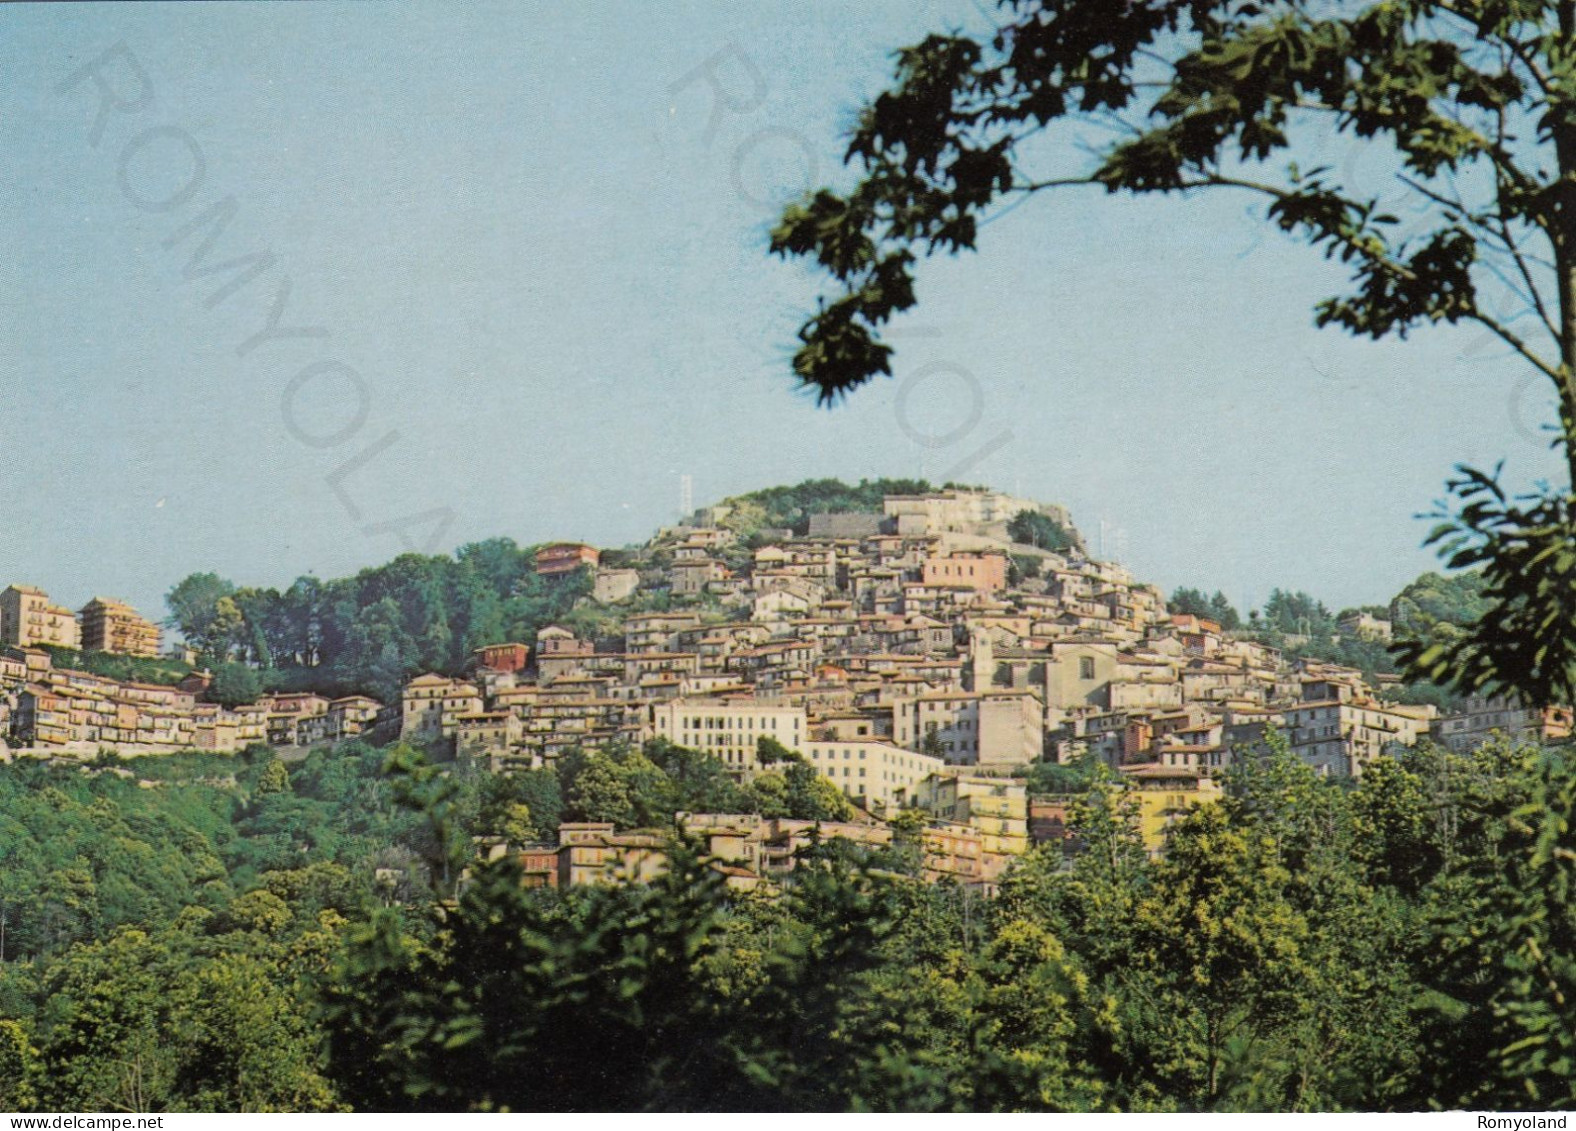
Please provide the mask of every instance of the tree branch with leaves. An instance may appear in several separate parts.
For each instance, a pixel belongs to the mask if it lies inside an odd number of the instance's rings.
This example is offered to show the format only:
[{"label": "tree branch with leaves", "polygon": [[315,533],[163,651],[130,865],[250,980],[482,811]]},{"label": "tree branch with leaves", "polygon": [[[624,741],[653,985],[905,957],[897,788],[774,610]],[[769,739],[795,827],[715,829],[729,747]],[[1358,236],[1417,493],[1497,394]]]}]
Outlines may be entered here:
[{"label": "tree branch with leaves", "polygon": [[[894,317],[916,305],[919,260],[976,249],[981,224],[1028,198],[1067,189],[1138,195],[1244,191],[1264,199],[1269,221],[1350,269],[1350,288],[1317,304],[1316,322],[1368,338],[1399,337],[1433,324],[1477,324],[1551,386],[1559,408],[1553,443],[1566,460],[1568,486],[1511,501],[1493,476],[1462,468],[1437,539],[1451,566],[1500,563],[1515,544],[1535,544],[1531,554],[1568,558],[1576,538],[1570,484],[1576,483],[1576,22],[1568,0],[1406,0],[1318,4],[1298,0],[1004,0],[1004,22],[989,35],[937,34],[897,52],[894,82],[862,110],[844,155],[858,179],[846,192],[825,188],[788,207],[770,238],[774,254],[814,261],[832,287],[800,329],[792,370],[827,405],[892,370],[893,348],[881,337]],[[1506,567],[1478,630],[1451,648],[1407,655],[1415,671],[1468,688],[1570,699],[1576,691],[1576,568],[1526,586]],[[1415,222],[1386,211],[1375,191],[1319,161],[1340,140],[1377,154]],[[1499,647],[1504,636],[1531,629],[1538,643],[1526,648]]]}]

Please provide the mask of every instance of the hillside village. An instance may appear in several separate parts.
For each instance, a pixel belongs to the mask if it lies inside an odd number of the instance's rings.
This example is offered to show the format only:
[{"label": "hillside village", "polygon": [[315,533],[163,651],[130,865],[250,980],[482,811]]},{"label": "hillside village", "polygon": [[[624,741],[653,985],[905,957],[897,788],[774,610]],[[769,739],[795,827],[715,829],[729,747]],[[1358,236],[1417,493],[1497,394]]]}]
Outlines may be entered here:
[{"label": "hillside village", "polygon": [[[33,587],[13,584],[0,597],[0,724],[7,757],[89,760],[106,750],[126,757],[180,751],[236,752],[256,743],[295,749],[356,737],[413,742],[442,757],[467,757],[501,774],[550,765],[568,754],[660,739],[714,756],[742,783],[768,771],[761,739],[796,753],[856,805],[857,819],[814,830],[812,822],[700,813],[685,818],[746,887],[786,866],[808,837],[836,835],[875,846],[891,841],[890,819],[915,806],[927,814],[925,875],[988,887],[1031,843],[1063,837],[1067,798],[1031,796],[1022,774],[1034,763],[1102,762],[1131,787],[1148,847],[1161,851],[1167,826],[1193,805],[1219,795],[1221,774],[1278,728],[1296,755],[1325,775],[1357,777],[1388,749],[1430,736],[1455,750],[1470,749],[1496,730],[1548,741],[1571,735],[1571,712],[1480,699],[1443,718],[1434,707],[1394,703],[1356,669],[1291,657],[1198,615],[1169,613],[1163,594],[1116,564],[1092,558],[1064,509],[979,488],[885,495],[878,510],[811,514],[801,530],[763,526],[730,503],[700,510],[637,549],[607,553],[584,543],[554,543],[535,551],[536,575],[551,584],[590,577],[589,597],[621,631],[593,636],[548,624],[530,640],[503,640],[478,648],[466,673],[415,675],[396,701],[293,691],[227,707],[210,700],[211,675],[196,670],[176,684],[128,681],[60,665],[57,648],[150,657],[159,654],[159,629],[120,602],[98,598],[76,616]],[[561,828],[557,845],[521,846],[532,882],[567,885],[661,866],[661,837],[585,823]],[[1364,613],[1341,630],[1383,638],[1390,623]]]}]

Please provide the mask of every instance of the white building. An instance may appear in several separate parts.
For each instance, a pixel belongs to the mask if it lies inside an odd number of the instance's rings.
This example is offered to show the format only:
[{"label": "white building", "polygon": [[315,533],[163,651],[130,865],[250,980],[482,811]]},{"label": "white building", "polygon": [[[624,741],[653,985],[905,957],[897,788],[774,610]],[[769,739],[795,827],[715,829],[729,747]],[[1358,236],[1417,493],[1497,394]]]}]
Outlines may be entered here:
[{"label": "white building", "polygon": [[762,768],[758,762],[756,746],[760,738],[769,737],[791,750],[802,750],[808,734],[807,717],[803,707],[772,705],[750,699],[680,699],[652,706],[652,730],[655,735],[682,746],[702,751],[718,758],[732,771],[745,778],[752,777]]},{"label": "white building", "polygon": [[831,740],[805,742],[802,752],[812,765],[848,796],[873,808],[900,807],[912,801],[918,784],[945,766],[942,760],[883,741],[844,741]]}]

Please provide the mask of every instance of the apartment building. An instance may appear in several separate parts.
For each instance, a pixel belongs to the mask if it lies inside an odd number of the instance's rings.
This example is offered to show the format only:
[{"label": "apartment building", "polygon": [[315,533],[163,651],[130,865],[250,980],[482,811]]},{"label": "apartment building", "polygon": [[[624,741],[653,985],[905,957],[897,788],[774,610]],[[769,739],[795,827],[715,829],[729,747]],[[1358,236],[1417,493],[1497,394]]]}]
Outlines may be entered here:
[{"label": "apartment building", "polygon": [[689,699],[681,698],[652,706],[651,725],[654,734],[677,744],[713,755],[737,775],[747,778],[760,771],[756,748],[759,738],[769,737],[791,750],[802,750],[808,737],[808,720],[803,706],[774,705],[756,700]]},{"label": "apartment building", "polygon": [[1043,750],[1043,709],[1039,697],[1031,690],[997,689],[973,692],[941,691],[893,701],[893,737],[897,745],[938,755],[949,765],[1016,766],[1036,760]]},{"label": "apartment building", "polygon": [[1434,732],[1439,742],[1455,753],[1464,754],[1472,752],[1497,733],[1513,740],[1544,744],[1567,740],[1573,735],[1573,713],[1570,707],[1528,707],[1509,697],[1472,697],[1460,710],[1444,715],[1437,720]]},{"label": "apartment building", "polygon": [[978,831],[986,871],[991,878],[1005,869],[1011,858],[1021,855],[1028,850],[1028,805],[1025,785],[1010,779],[958,774],[952,771],[932,775],[915,790],[915,802],[941,821],[971,826]]},{"label": "apartment building", "polygon": [[472,684],[431,673],[412,679],[405,686],[402,693],[400,734],[402,738],[412,740],[430,740],[453,732],[444,730],[446,719],[451,725],[455,716],[482,710],[478,689]]},{"label": "apartment building", "polygon": [[982,593],[993,593],[1007,587],[1007,560],[1005,554],[985,553],[956,553],[927,558],[922,565],[921,582],[926,587],[956,587],[967,588]]},{"label": "apartment building", "polygon": [[1146,764],[1124,767],[1120,771],[1126,781],[1137,804],[1139,829],[1144,846],[1151,856],[1158,856],[1163,852],[1171,827],[1184,818],[1195,807],[1221,798],[1222,790],[1218,780],[1198,770],[1160,764]]},{"label": "apartment building", "polygon": [[851,798],[869,808],[882,810],[899,808],[910,802],[919,783],[945,768],[942,760],[885,741],[867,740],[812,740],[805,743],[801,752],[818,771]]},{"label": "apartment building", "polygon": [[597,568],[600,560],[600,551],[590,545],[579,543],[558,543],[541,547],[536,553],[535,562],[537,575],[545,577],[558,577],[572,574],[583,567]]},{"label": "apartment building", "polygon": [[1366,698],[1328,699],[1300,703],[1283,711],[1293,752],[1323,774],[1360,778],[1365,767],[1393,746],[1411,746],[1428,734],[1436,710],[1431,707],[1415,707],[1385,704]]},{"label": "apartment building", "polygon": [[80,627],[75,616],[70,610],[51,603],[46,593],[35,587],[24,585],[12,585],[0,592],[0,645],[15,647],[31,647],[45,645],[74,649],[81,647]]},{"label": "apartment building", "polygon": [[109,598],[95,597],[79,612],[81,649],[86,650],[145,657],[157,657],[161,651],[162,631],[124,602]]}]

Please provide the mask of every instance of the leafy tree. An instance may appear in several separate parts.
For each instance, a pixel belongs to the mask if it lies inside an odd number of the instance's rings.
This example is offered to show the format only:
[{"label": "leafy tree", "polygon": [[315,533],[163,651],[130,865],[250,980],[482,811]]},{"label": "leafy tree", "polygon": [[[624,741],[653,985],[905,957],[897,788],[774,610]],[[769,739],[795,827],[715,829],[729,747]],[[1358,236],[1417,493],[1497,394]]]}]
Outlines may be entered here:
[{"label": "leafy tree", "polygon": [[458,881],[460,872],[470,853],[470,836],[459,818],[463,791],[455,777],[428,763],[418,750],[402,744],[391,748],[384,762],[384,772],[392,780],[395,799],[400,805],[424,817],[425,833],[420,845],[434,887],[441,893],[451,893]]},{"label": "leafy tree", "polygon": [[1576,1062],[1576,1030],[1569,1005],[1576,986],[1576,907],[1572,819],[1576,814],[1576,777],[1564,752],[1541,752],[1501,743],[1454,767],[1459,775],[1450,788],[1454,825],[1447,869],[1431,886],[1430,937],[1419,955],[1420,975],[1428,986],[1424,1054],[1434,1071],[1425,1076],[1425,1102],[1441,1107],[1526,1105],[1560,1109],[1576,1107],[1571,1065]]},{"label": "leafy tree", "polygon": [[1241,616],[1223,592],[1217,590],[1209,602],[1209,618],[1219,623],[1226,632],[1234,631],[1241,627]]},{"label": "leafy tree", "polygon": [[337,1107],[330,1086],[318,1070],[317,1036],[312,1027],[306,987],[285,970],[306,968],[327,942],[304,935],[292,941],[242,929],[214,936],[205,935],[206,916],[185,916],[157,933],[126,929],[101,942],[77,947],[50,971],[40,1047],[42,1105],[56,1109],[145,1111],[168,1110],[318,1111]]},{"label": "leafy tree", "polygon": [[529,770],[495,778],[493,782],[506,790],[508,795],[529,810],[533,824],[541,835],[550,836],[558,827],[563,809],[562,791],[558,776],[550,770]]},{"label": "leafy tree", "polygon": [[1027,917],[1046,924],[1081,955],[1095,976],[1107,977],[1130,965],[1134,912],[1149,883],[1149,864],[1139,832],[1137,803],[1126,787],[1102,762],[1090,766],[1091,782],[1069,809],[1068,823],[1076,850],[1070,872],[1065,869],[1062,846],[1047,845],[1036,848],[1007,875],[1002,884],[1002,910],[1008,917]]},{"label": "leafy tree", "polygon": [[928,1070],[921,1043],[933,1034],[909,1030],[918,1040],[905,1040],[900,1030],[903,1020],[912,1020],[913,980],[901,998],[882,992],[885,951],[897,934],[904,907],[897,883],[856,871],[837,859],[806,863],[788,895],[788,916],[767,960],[767,978],[742,1006],[756,1020],[738,1039],[745,1072],[758,1086],[753,1100],[761,1109],[818,1111],[924,1109],[942,1104],[940,1073]]},{"label": "leafy tree", "polygon": [[1019,512],[1009,521],[1007,529],[1012,541],[1059,553],[1075,547],[1075,541],[1063,526],[1053,518],[1036,511],[1023,510]]},{"label": "leafy tree", "polygon": [[576,889],[561,908],[536,901],[521,887],[518,870],[508,863],[484,867],[462,897],[435,949],[426,949],[401,936],[386,916],[358,932],[329,1002],[330,1057],[348,1097],[360,1110],[737,1110],[728,1104],[744,1085],[726,1042],[746,1027],[730,1020],[727,1001],[705,991],[704,961],[720,939],[722,878],[691,856],[678,853],[671,871],[651,885]]},{"label": "leafy tree", "polygon": [[885,495],[923,494],[935,489],[925,480],[884,479],[864,480],[852,486],[835,479],[808,480],[796,485],[767,488],[724,501],[733,510],[722,523],[747,538],[762,528],[786,528],[801,536],[807,533],[811,515],[831,513],[882,513]]},{"label": "leafy tree", "polygon": [[27,1031],[19,1022],[12,1020],[0,1020],[0,1107],[7,1111],[18,1112],[33,1110],[36,1100],[35,1086],[39,1072],[38,1051],[32,1045]]},{"label": "leafy tree", "polygon": [[[771,237],[774,254],[812,259],[829,276],[836,292],[803,325],[792,369],[826,403],[891,370],[891,348],[877,336],[889,319],[916,304],[915,267],[920,256],[974,249],[980,223],[996,209],[1042,193],[1097,190],[1135,194],[1227,192],[1262,201],[1271,222],[1351,269],[1351,289],[1318,304],[1317,322],[1376,339],[1439,323],[1475,323],[1550,383],[1559,405],[1553,440],[1567,461],[1567,486],[1515,499],[1492,473],[1462,467],[1432,537],[1451,569],[1483,567],[1489,608],[1469,638],[1406,650],[1414,675],[1469,688],[1507,687],[1540,702],[1569,700],[1576,691],[1576,624],[1561,613],[1576,604],[1576,299],[1576,86],[1565,63],[1576,41],[1576,16],[1567,0],[1464,4],[1439,0],[1311,6],[1291,1],[1130,4],[1116,12],[1101,0],[1016,0],[1001,25],[985,35],[935,34],[897,53],[895,80],[860,113],[845,155],[861,177],[846,193],[821,189],[789,207]],[[1375,149],[1409,195],[1410,223],[1381,208],[1370,185],[1347,182],[1318,158],[1332,136]]]},{"label": "leafy tree", "polygon": [[1304,592],[1289,592],[1277,588],[1272,590],[1262,612],[1261,622],[1272,630],[1280,633],[1316,637],[1328,637],[1334,632],[1335,618],[1322,602]]},{"label": "leafy tree", "polygon": [[161,968],[167,968],[170,958],[144,932],[127,930],[105,942],[77,949],[70,962],[52,970],[49,986],[51,996],[43,1050],[45,1061],[53,1070],[45,1074],[41,1099],[49,1107],[144,1112],[166,1104],[176,1071],[175,1050],[161,1038],[159,1022],[167,987],[161,984]]},{"label": "leafy tree", "polygon": [[255,702],[262,694],[262,682],[257,672],[248,665],[240,663],[223,663],[215,670],[213,681],[207,692],[208,698],[227,707],[232,707]]},{"label": "leafy tree", "polygon": [[1403,761],[1383,757],[1367,767],[1353,799],[1358,850],[1373,884],[1390,886],[1414,896],[1441,868],[1444,861],[1435,837],[1431,800],[1422,777]]},{"label": "leafy tree", "polygon": [[234,628],[231,614],[239,615],[233,600],[222,611],[220,603],[233,597],[235,590],[233,583],[212,573],[198,573],[189,576],[174,586],[166,596],[166,602],[171,614],[169,624],[180,631],[183,637],[201,652],[217,654],[228,642],[228,635]]},{"label": "leafy tree", "polygon": [[1175,827],[1166,857],[1156,868],[1154,890],[1136,910],[1138,961],[1130,976],[1144,984],[1155,1011],[1146,1020],[1155,1027],[1156,1049],[1169,1085],[1190,1106],[1212,1107],[1222,1101],[1228,1062],[1238,1044],[1291,1009],[1294,986],[1307,978],[1301,959],[1307,924],[1280,892],[1288,878],[1278,861],[1263,859],[1253,841],[1232,826],[1221,806],[1204,806]]},{"label": "leafy tree", "polygon": [[1077,1111],[1100,1110],[1108,1086],[1088,1056],[1092,1035],[1105,1022],[1087,976],[1063,945],[1041,925],[1021,919],[1009,921],[996,932],[976,964],[977,989],[967,1017],[978,1059],[966,1072],[974,1110],[1034,1110]]},{"label": "leafy tree", "polygon": [[762,765],[771,766],[788,762],[794,759],[796,755],[777,739],[763,735],[757,739],[757,759]]},{"label": "leafy tree", "polygon": [[463,546],[454,557],[407,554],[352,577],[326,580],[303,576],[283,592],[264,588],[240,587],[209,573],[186,578],[169,594],[173,620],[211,660],[235,659],[255,666],[266,690],[315,691],[335,696],[361,692],[391,700],[410,677],[428,670],[457,676],[466,670],[476,647],[531,638],[543,625],[560,621],[574,627],[596,615],[575,607],[593,586],[590,570],[553,581],[536,576],[533,547],[520,547],[506,538]]},{"label": "leafy tree", "polygon": [[748,787],[749,809],[765,818],[777,818],[789,816],[786,779],[781,772],[768,770],[757,774]]},{"label": "leafy tree", "polygon": [[836,786],[801,757],[789,763],[783,773],[786,785],[787,816],[796,819],[822,821],[847,821],[855,815],[855,807]]},{"label": "leafy tree", "polygon": [[1185,587],[1177,587],[1167,603],[1168,612],[1179,615],[1192,615],[1207,618],[1210,614],[1209,598],[1201,590]]},{"label": "leafy tree", "polygon": [[1030,795],[1048,795],[1079,793],[1088,788],[1092,782],[1093,776],[1088,766],[1082,763],[1068,764],[1044,761],[1030,763],[1025,773],[1025,787]]},{"label": "leafy tree", "polygon": [[[1487,609],[1470,633],[1435,641],[1403,641],[1399,650],[1415,676],[1467,692],[1510,693],[1538,705],[1576,700],[1576,629],[1568,611],[1576,605],[1576,474],[1567,493],[1512,497],[1499,482],[1499,475],[1463,467],[1450,486],[1460,506],[1456,512],[1441,510],[1429,541],[1438,545],[1450,569],[1481,570]],[[1559,370],[1569,389],[1562,393],[1563,447],[1576,468],[1576,375],[1576,356],[1570,356]],[[1576,280],[1572,280],[1569,318],[1572,349],[1576,351]]]},{"label": "leafy tree", "polygon": [[172,685],[178,684],[191,674],[192,667],[184,661],[165,657],[132,656],[112,653],[67,649],[44,645],[55,668],[82,671],[122,681]]},{"label": "leafy tree", "polygon": [[179,1106],[189,1110],[285,1111],[290,1112],[336,1110],[334,1092],[318,1069],[315,1034],[298,999],[293,1001],[287,982],[267,958],[242,953],[202,964],[179,984],[168,1028],[180,1035],[182,1054],[174,1085],[180,1095]]},{"label": "leafy tree", "polygon": [[1387,613],[1397,633],[1419,639],[1453,639],[1481,618],[1489,606],[1483,595],[1484,577],[1476,571],[1447,575],[1427,571],[1403,588],[1392,600]]},{"label": "leafy tree", "polygon": [[1216,591],[1212,597],[1197,589],[1180,587],[1175,590],[1167,604],[1169,611],[1175,614],[1189,614],[1214,621],[1227,631],[1234,631],[1241,627],[1241,616],[1222,592]]},{"label": "leafy tree", "polygon": [[624,829],[635,827],[641,823],[637,814],[636,801],[627,768],[610,755],[598,753],[590,756],[574,778],[566,797],[568,815],[575,821],[607,822]]},{"label": "leafy tree", "polygon": [[667,777],[674,795],[673,803],[679,810],[693,812],[737,812],[746,808],[748,803],[745,794],[734,781],[726,766],[716,757],[660,739],[645,743],[644,754]]},{"label": "leafy tree", "polygon": [[256,788],[257,794],[274,794],[290,792],[291,787],[290,776],[283,763],[276,760],[267,763],[258,778]]}]

